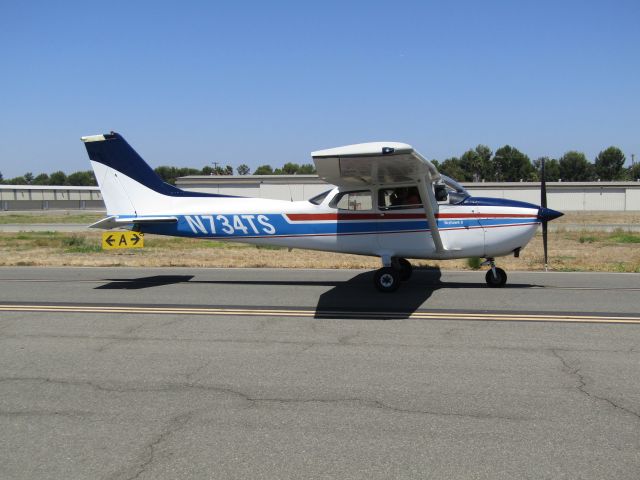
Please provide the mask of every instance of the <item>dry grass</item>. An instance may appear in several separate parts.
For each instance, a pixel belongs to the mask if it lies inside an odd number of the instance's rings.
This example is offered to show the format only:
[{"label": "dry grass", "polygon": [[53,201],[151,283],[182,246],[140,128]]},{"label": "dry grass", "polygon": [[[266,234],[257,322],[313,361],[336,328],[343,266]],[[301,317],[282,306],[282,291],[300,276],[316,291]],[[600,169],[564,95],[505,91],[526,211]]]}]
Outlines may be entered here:
[{"label": "dry grass", "polygon": [[[379,258],[301,250],[262,248],[249,245],[203,240],[165,237],[145,235],[145,249],[135,250],[101,251],[100,246],[101,232],[75,233],[36,232],[32,233],[0,233],[0,265],[10,266],[23,265],[46,266],[135,266],[158,267],[176,266],[195,267],[269,267],[302,268],[379,268]],[[549,233],[550,257],[550,269],[564,271],[591,271],[640,272],[640,234],[593,232],[560,232]],[[539,234],[521,253],[520,258],[506,257],[499,259],[500,266],[513,270],[542,270],[542,242]],[[449,269],[470,269],[468,260],[454,260],[442,262],[419,260],[413,263],[419,266],[438,266]]]},{"label": "dry grass", "polygon": [[558,219],[553,221],[553,225],[572,224],[592,225],[607,224],[640,224],[640,211],[636,212],[632,211],[626,212],[600,212],[587,211],[583,212],[568,212]]},{"label": "dry grass", "polygon": [[105,216],[104,214],[87,212],[80,213],[71,211],[47,212],[49,211],[36,211],[32,212],[23,212],[19,213],[5,212],[0,212],[0,224],[18,224],[22,225],[37,224],[91,224],[96,222]]}]

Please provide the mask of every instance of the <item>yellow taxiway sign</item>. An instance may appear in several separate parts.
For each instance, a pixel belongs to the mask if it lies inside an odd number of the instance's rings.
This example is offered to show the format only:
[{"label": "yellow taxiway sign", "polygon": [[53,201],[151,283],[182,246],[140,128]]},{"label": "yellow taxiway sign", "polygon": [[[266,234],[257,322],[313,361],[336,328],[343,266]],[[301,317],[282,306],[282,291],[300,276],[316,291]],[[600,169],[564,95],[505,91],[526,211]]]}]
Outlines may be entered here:
[{"label": "yellow taxiway sign", "polygon": [[102,249],[120,249],[143,248],[144,244],[144,238],[142,233],[136,232],[105,232],[102,236]]}]

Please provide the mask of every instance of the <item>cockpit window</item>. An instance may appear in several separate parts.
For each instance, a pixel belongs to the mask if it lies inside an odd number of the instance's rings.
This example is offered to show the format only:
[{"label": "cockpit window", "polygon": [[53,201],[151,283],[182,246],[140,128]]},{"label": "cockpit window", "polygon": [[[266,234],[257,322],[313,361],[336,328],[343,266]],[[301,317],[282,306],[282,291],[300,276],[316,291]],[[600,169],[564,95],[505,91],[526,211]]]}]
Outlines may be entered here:
[{"label": "cockpit window", "polygon": [[403,187],[398,187],[394,188],[380,189],[378,195],[378,205],[381,210],[396,209],[422,208],[422,203],[418,189],[416,186],[407,186]]},{"label": "cockpit window", "polygon": [[330,189],[316,196],[315,196],[308,200],[311,203],[316,205],[320,205],[326,198],[332,190]]},{"label": "cockpit window", "polygon": [[331,206],[340,210],[349,210],[353,211],[368,210],[372,210],[372,193],[368,190],[363,190],[361,191],[357,191],[343,192],[339,193],[333,201]]}]

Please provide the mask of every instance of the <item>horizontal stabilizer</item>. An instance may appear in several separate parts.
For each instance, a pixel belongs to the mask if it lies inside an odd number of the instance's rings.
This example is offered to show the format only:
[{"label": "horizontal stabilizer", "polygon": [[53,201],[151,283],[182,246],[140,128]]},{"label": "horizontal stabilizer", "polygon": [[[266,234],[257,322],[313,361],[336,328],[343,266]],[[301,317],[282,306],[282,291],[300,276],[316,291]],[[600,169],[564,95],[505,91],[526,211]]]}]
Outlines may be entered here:
[{"label": "horizontal stabilizer", "polygon": [[103,229],[106,230],[121,227],[132,224],[141,224],[164,223],[175,223],[178,221],[177,217],[171,216],[156,216],[134,217],[127,217],[109,216],[89,226],[89,228]]}]

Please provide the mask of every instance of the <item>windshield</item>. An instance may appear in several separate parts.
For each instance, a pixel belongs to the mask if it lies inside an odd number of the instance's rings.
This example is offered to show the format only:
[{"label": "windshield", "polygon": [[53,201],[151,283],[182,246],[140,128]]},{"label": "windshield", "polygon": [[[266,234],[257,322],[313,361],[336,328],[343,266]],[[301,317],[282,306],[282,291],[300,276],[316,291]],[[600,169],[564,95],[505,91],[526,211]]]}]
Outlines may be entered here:
[{"label": "windshield", "polygon": [[450,204],[456,204],[460,203],[470,196],[467,190],[460,184],[456,181],[449,177],[445,175],[440,175],[447,189]]}]

